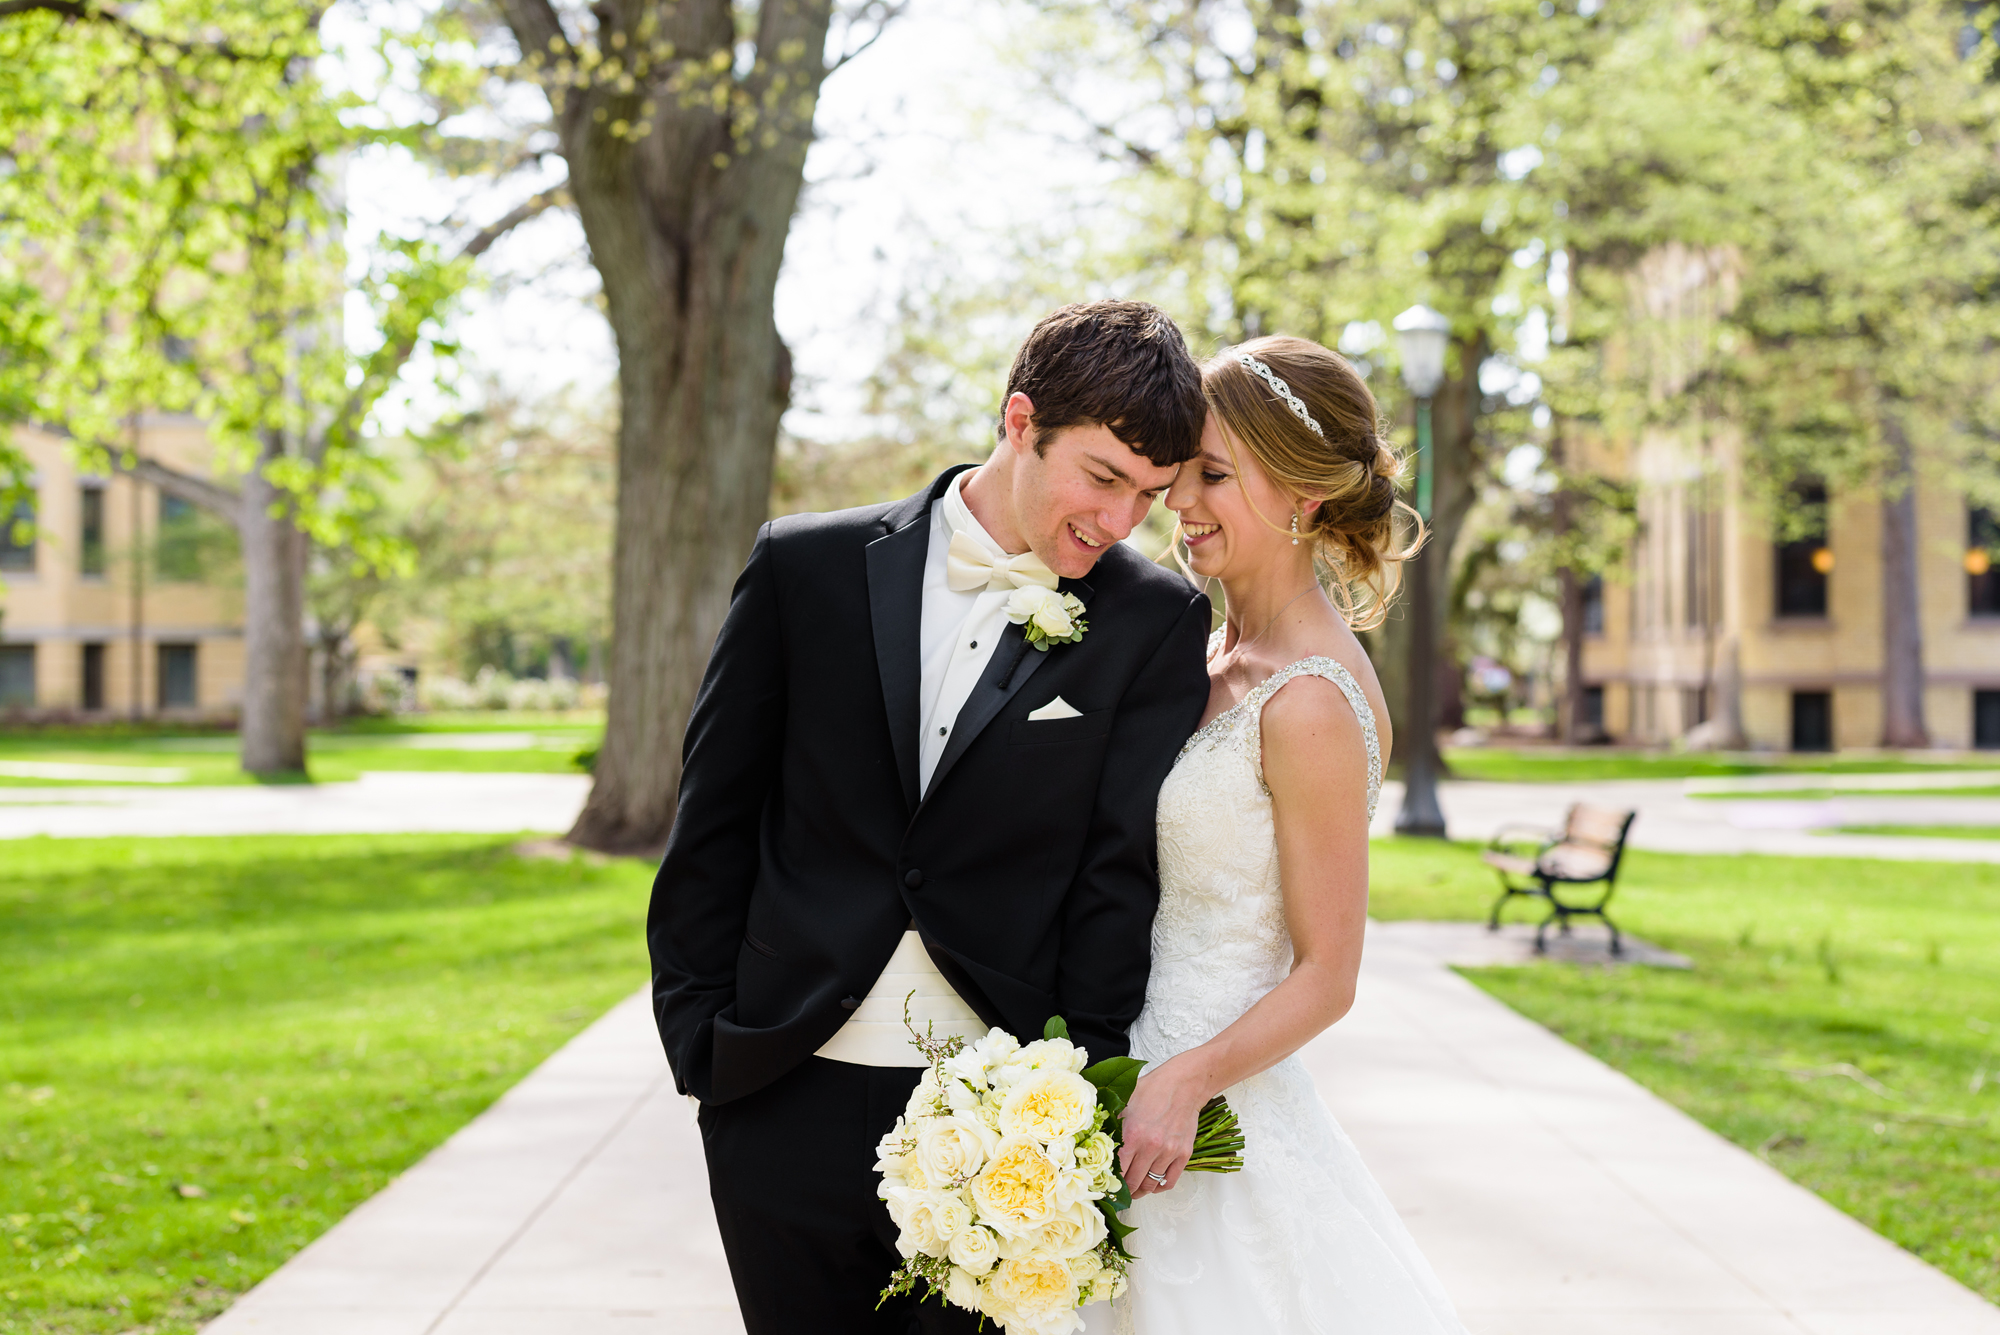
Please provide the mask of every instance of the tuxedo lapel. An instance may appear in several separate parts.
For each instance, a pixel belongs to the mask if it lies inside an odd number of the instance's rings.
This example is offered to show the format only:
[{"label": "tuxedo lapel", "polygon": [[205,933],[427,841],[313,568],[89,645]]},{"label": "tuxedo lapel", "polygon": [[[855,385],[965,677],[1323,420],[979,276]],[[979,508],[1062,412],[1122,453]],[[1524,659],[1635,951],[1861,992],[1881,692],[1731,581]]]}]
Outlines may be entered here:
[{"label": "tuxedo lapel", "polygon": [[[1071,651],[1080,646],[1062,644],[1039,652],[1027,642],[1025,626],[1011,626],[992,654],[980,679],[959,712],[926,794],[936,791],[962,754],[1053,654]],[[1064,579],[1058,587],[1062,593],[1074,593],[1086,606],[1086,621],[1093,587],[1083,581]]]},{"label": "tuxedo lapel", "polygon": [[924,492],[899,503],[882,516],[888,534],[868,544],[865,551],[871,625],[893,751],[907,804],[913,811],[921,801],[918,789],[921,680],[921,624],[924,574],[930,539],[932,504],[963,466],[947,470]]}]

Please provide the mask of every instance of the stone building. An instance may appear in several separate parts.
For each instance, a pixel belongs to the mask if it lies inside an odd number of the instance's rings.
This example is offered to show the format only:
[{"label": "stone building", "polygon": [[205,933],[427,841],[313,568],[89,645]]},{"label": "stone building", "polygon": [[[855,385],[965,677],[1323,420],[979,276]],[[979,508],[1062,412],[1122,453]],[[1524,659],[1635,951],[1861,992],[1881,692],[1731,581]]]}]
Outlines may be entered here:
[{"label": "stone building", "polygon": [[[232,715],[242,699],[243,659],[241,583],[227,526],[126,475],[102,476],[79,472],[66,441],[30,426],[13,427],[13,439],[32,463],[32,499],[0,526],[0,717],[218,717]],[[142,417],[135,427],[144,453],[184,472],[206,473],[212,450],[199,424],[184,416]],[[32,520],[33,534],[25,534],[18,520]]]},{"label": "stone building", "polygon": [[[1783,541],[1769,511],[1746,500],[1739,434],[1726,422],[1642,432],[1636,440],[1591,443],[1588,466],[1634,485],[1638,520],[1624,564],[1585,588],[1582,724],[1622,741],[1806,751],[1879,747],[1883,737],[1884,584],[1881,561],[1882,498],[1801,485],[1786,502],[1825,522]],[[1919,462],[1917,502],[1926,723],[1935,746],[2000,749],[2000,522]],[[1633,306],[1651,335],[1641,344],[1656,401],[1677,390],[1699,358],[1713,313],[1732,297],[1731,259],[1724,253],[1665,246],[1632,275]]]}]

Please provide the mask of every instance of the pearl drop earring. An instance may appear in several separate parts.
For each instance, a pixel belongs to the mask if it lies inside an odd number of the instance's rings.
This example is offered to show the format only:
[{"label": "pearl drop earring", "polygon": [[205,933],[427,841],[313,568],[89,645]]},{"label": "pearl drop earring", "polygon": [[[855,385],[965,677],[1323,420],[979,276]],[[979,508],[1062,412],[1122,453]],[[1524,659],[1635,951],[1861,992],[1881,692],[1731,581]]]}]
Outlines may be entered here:
[{"label": "pearl drop earring", "polygon": [[1299,516],[1295,510],[1291,520],[1291,545],[1296,546],[1299,544],[1299,530],[1298,526]]}]

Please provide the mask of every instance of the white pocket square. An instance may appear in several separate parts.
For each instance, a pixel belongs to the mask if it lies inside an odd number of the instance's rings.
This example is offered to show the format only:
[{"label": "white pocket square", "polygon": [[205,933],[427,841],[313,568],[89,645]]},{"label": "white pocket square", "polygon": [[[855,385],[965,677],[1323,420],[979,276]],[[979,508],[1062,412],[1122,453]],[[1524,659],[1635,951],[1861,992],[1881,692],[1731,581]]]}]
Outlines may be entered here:
[{"label": "white pocket square", "polygon": [[1039,721],[1071,718],[1081,716],[1081,712],[1070,705],[1059,696],[1027,715],[1029,721]]}]

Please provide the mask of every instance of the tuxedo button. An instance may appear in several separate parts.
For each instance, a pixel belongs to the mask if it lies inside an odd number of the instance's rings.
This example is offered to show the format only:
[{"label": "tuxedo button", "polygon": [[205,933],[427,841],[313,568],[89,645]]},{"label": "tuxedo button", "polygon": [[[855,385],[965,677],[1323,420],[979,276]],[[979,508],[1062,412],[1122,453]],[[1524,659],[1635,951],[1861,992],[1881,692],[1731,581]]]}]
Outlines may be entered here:
[{"label": "tuxedo button", "polygon": [[904,874],[903,881],[906,887],[913,890],[920,888],[924,879],[922,871],[912,868]]},{"label": "tuxedo button", "polygon": [[851,1011],[857,1010],[863,1002],[859,997],[849,996],[842,999],[840,1003],[841,1007],[846,1010]]}]

